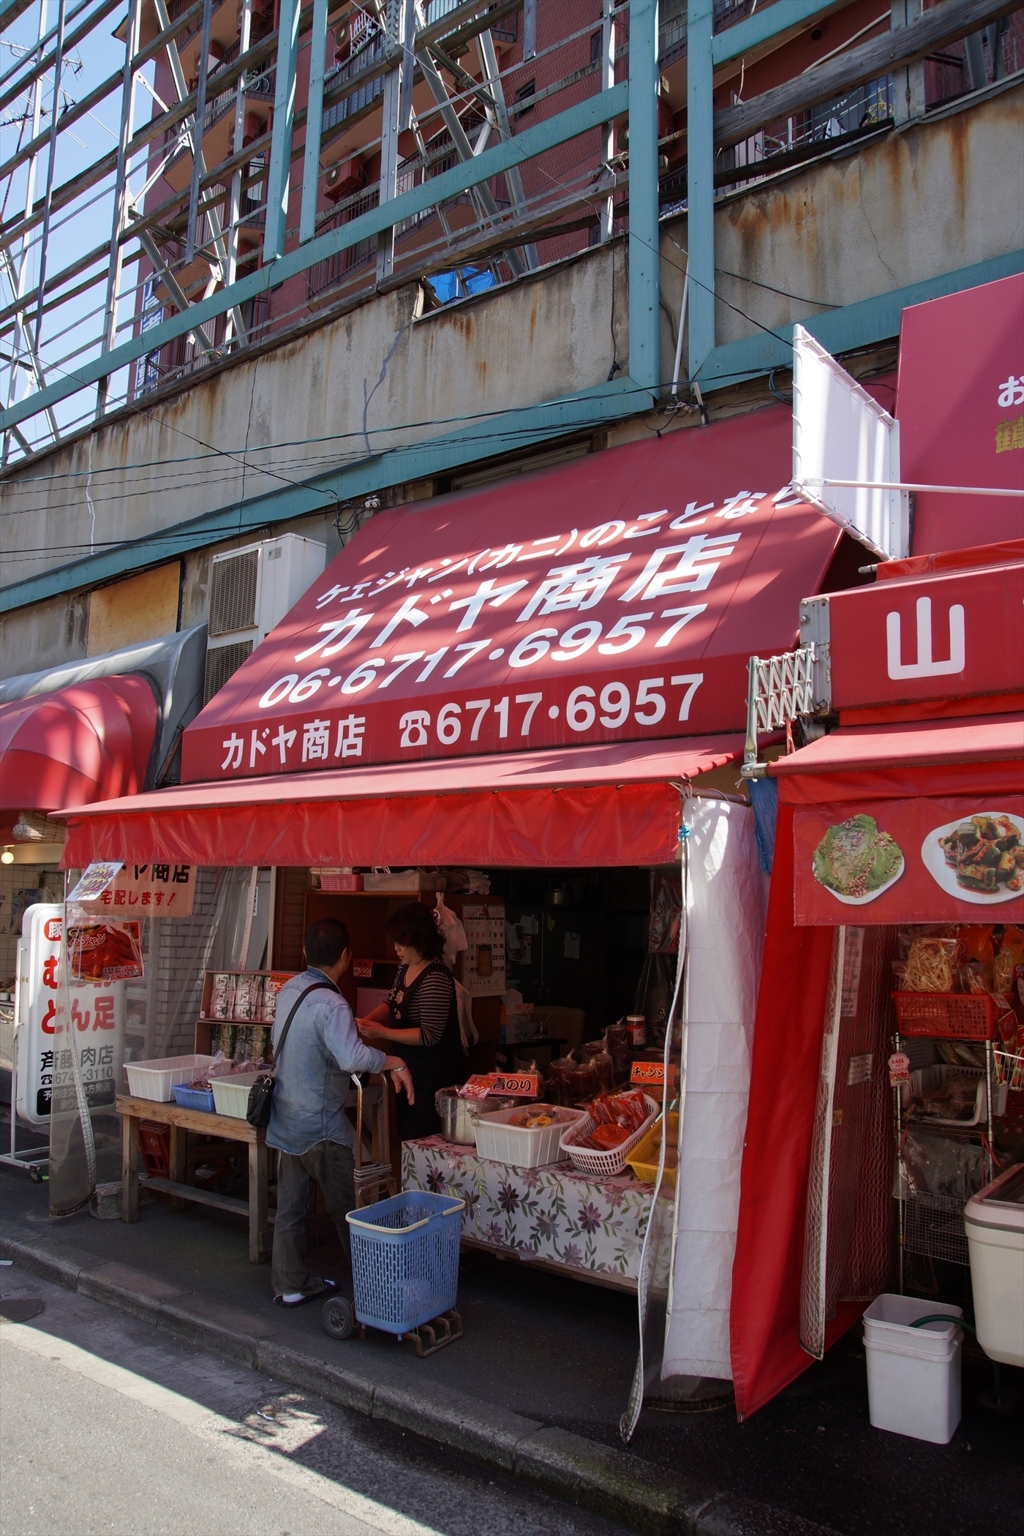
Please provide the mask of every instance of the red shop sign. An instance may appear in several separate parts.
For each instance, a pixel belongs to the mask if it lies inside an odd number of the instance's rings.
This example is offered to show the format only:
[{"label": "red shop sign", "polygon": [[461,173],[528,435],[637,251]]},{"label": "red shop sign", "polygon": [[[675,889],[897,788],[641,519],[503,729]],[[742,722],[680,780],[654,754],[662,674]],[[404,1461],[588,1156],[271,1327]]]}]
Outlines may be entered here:
[{"label": "red shop sign", "polygon": [[731,423],[624,446],[510,484],[377,514],[184,732],[183,780],[227,779],[432,758],[700,734],[744,726],[747,658],[792,646],[799,599],[817,589],[836,545],[836,529],[790,490],[789,413],[766,410]]},{"label": "red shop sign", "polygon": [[804,602],[802,609],[827,609],[827,628],[830,644],[832,705],[839,709],[1024,692],[1024,564],[1017,564],[901,581],[889,581]]},{"label": "red shop sign", "polygon": [[1021,922],[1024,918],[1024,795],[1003,795],[995,805],[977,797],[871,801],[802,807],[794,811],[794,919],[797,925]]}]

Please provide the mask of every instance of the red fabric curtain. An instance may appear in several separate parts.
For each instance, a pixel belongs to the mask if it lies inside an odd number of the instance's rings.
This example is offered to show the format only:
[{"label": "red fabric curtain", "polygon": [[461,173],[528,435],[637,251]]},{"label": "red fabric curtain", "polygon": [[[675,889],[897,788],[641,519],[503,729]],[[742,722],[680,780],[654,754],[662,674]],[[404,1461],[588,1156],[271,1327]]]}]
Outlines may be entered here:
[{"label": "red fabric curtain", "polygon": [[[737,1412],[741,1419],[760,1408],[813,1362],[798,1340],[805,1211],[813,1122],[834,930],[793,925],[793,809],[779,805],[767,929],[755,1027],[748,1113],[741,1174],[740,1204],[731,1298],[731,1352]],[[864,1304],[841,1307],[826,1336],[830,1343],[852,1324]]]}]

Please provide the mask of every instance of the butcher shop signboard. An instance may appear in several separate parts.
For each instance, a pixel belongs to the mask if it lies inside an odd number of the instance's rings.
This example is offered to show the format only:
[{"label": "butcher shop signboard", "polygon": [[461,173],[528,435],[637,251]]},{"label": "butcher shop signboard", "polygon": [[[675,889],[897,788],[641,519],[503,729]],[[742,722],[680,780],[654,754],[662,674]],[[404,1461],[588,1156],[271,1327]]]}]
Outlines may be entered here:
[{"label": "butcher shop signboard", "polygon": [[512,484],[379,514],[362,530],[185,732],[182,777],[191,781],[337,769],[366,764],[701,733],[744,728],[747,657],[791,647],[799,599],[816,590],[836,545],[836,529],[795,495],[789,485],[789,413],[769,410],[739,422],[629,445]]}]

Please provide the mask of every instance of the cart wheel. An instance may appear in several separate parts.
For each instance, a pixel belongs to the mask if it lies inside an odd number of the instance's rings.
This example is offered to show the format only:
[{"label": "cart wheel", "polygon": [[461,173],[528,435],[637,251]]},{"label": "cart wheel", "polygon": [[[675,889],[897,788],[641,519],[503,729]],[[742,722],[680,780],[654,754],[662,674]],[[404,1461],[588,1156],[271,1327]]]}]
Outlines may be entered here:
[{"label": "cart wheel", "polygon": [[353,1332],[354,1322],[352,1305],[345,1297],[332,1297],[323,1307],[321,1317],[323,1326],[328,1335],[339,1340],[347,1339]]}]

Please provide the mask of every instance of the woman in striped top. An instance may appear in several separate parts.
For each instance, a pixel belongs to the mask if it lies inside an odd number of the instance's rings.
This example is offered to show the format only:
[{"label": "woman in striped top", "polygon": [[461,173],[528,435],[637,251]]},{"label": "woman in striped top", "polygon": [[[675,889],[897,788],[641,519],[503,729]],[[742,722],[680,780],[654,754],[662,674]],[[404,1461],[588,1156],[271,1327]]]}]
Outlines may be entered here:
[{"label": "woman in striped top", "polygon": [[403,1141],[438,1133],[442,1126],[434,1104],[437,1089],[464,1082],[468,1071],[460,1034],[454,978],[442,959],[443,941],[430,908],[414,901],[394,911],[385,926],[401,965],[387,1001],[358,1022],[361,1033],[370,1044],[385,1040],[400,1042],[402,1055],[412,1075],[416,1102],[410,1105],[404,1097],[395,1101],[399,1136]]}]

